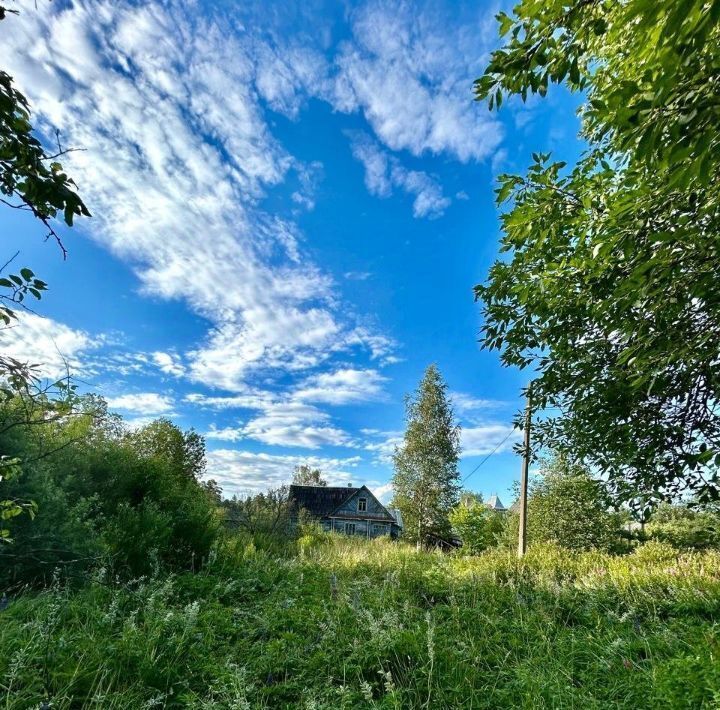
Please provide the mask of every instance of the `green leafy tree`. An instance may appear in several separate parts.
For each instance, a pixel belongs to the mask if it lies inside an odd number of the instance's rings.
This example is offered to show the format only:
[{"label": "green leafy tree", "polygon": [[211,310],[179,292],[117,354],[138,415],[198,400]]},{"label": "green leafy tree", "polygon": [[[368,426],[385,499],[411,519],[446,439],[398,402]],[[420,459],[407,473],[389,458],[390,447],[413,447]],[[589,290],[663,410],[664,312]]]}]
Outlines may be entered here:
[{"label": "green leafy tree", "polygon": [[570,462],[562,455],[553,455],[543,463],[541,475],[531,486],[528,502],[528,537],[530,543],[553,542],[567,548],[581,550],[594,549],[611,550],[617,545],[620,523],[619,518],[612,510],[612,501],[603,483],[593,478],[585,467]]},{"label": "green leafy tree", "polygon": [[293,511],[292,502],[289,496],[289,486],[284,486],[242,498],[234,497],[223,504],[227,514],[227,522],[230,527],[247,531],[252,534],[263,534],[274,535],[283,534],[289,532]]},{"label": "green leafy tree", "polygon": [[205,470],[205,439],[193,429],[183,432],[168,419],[163,417],[158,419],[128,435],[133,446],[141,455],[160,459],[173,465],[178,473],[198,481]]},{"label": "green leafy tree", "polygon": [[325,487],[328,485],[320,469],[314,468],[306,464],[300,464],[295,467],[293,475],[292,483],[296,485],[317,486],[321,486]]},{"label": "green leafy tree", "polygon": [[[59,214],[69,227],[77,215],[90,216],[89,211],[76,191],[73,181],[64,171],[58,159],[69,151],[61,147],[59,133],[56,133],[57,149],[53,152],[46,150],[31,126],[29,104],[25,96],[15,87],[11,76],[0,69],[0,203],[10,208],[29,212],[45,226],[46,237],[55,239],[65,257],[66,249],[52,222]],[[16,401],[15,396],[19,393],[25,403],[24,412],[33,408],[33,400],[46,401],[51,389],[60,390],[59,406],[65,407],[70,389],[58,383],[43,388],[39,385],[35,367],[0,352],[0,403]],[[24,307],[27,298],[40,300],[48,285],[29,268],[23,267],[16,273],[5,273],[18,254],[14,254],[0,269],[0,327],[9,327],[17,317],[17,307]],[[7,523],[24,511],[35,513],[34,502],[9,498],[3,494],[0,499],[0,541],[11,539]],[[0,461],[0,480],[21,475],[21,460],[3,455]],[[9,15],[18,13],[14,10],[0,5],[0,23]]]},{"label": "green leafy tree", "polygon": [[459,475],[457,466],[460,452],[460,427],[456,424],[447,392],[447,386],[435,365],[429,365],[415,394],[406,397],[406,429],[403,442],[395,451],[393,458],[394,470],[393,480],[394,494],[391,506],[401,511],[404,523],[403,535],[421,545],[434,538],[447,539],[451,529],[449,514],[458,502],[459,492]]},{"label": "green leafy tree", "polygon": [[476,553],[497,545],[504,528],[504,513],[492,510],[483,502],[481,494],[463,494],[459,503],[450,513],[449,518],[452,527],[462,541],[464,551]]},{"label": "green leafy tree", "polygon": [[669,543],[680,549],[684,548],[703,549],[720,547],[720,514],[718,510],[698,508],[685,504],[677,504],[664,503],[653,512],[650,521],[645,527],[645,533],[649,538]]},{"label": "green leafy tree", "polygon": [[522,0],[511,15],[498,15],[506,45],[494,53],[484,76],[476,81],[476,96],[498,109],[505,98],[545,95],[552,83],[563,83],[572,91],[583,91],[581,136],[589,147],[573,168],[537,153],[526,175],[500,175],[498,203],[510,205],[502,217],[504,258],[491,268],[489,282],[475,288],[484,312],[483,345],[500,350],[504,364],[535,369],[533,409],[553,408],[551,417],[535,417],[535,442],[572,454],[604,472],[615,491],[636,505],[689,488],[704,502],[720,496],[720,421],[717,404],[720,400],[720,293],[716,284],[720,263],[720,105],[717,82],[720,69],[720,1],[630,0]]},{"label": "green leafy tree", "polygon": [[[0,449],[23,462],[23,474],[6,482],[6,491],[11,499],[37,501],[35,521],[21,515],[13,519],[13,545],[0,545],[0,576],[14,583],[40,583],[50,578],[57,568],[74,580],[94,566],[105,564],[121,575],[147,574],[158,564],[173,569],[197,569],[208,554],[221,529],[222,517],[219,505],[196,475],[205,465],[198,457],[199,445],[194,443],[195,432],[183,432],[165,419],[130,434],[95,396],[82,396],[72,412],[58,417],[50,401],[45,420],[39,410],[33,413],[35,424],[22,420],[11,428],[0,427]],[[0,403],[0,423],[5,409],[14,402]]]}]

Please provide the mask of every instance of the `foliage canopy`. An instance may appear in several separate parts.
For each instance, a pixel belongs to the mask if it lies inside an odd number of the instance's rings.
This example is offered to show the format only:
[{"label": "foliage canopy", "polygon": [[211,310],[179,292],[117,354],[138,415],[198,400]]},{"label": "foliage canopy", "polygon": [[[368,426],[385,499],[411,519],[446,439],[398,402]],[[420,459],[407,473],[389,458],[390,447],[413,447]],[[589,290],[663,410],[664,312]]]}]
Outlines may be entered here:
[{"label": "foliage canopy", "polygon": [[492,266],[488,283],[475,287],[485,318],[482,336],[483,346],[500,350],[504,364],[534,368],[534,409],[559,408],[563,415],[537,418],[535,429],[538,442],[588,462],[607,474],[616,493],[642,507],[651,499],[690,489],[703,501],[718,499],[720,454],[720,294],[715,283],[720,266],[720,93],[720,2],[716,0],[522,0],[511,15],[498,15],[506,45],[494,53],[484,76],[476,81],[476,97],[498,108],[506,96],[545,95],[551,83],[564,83],[571,91],[583,91],[581,135],[589,147],[573,168],[537,153],[526,175],[500,175],[497,202],[510,205],[502,218],[502,250],[511,257]]},{"label": "foliage canopy", "polygon": [[292,483],[298,485],[320,486],[325,487],[327,486],[327,482],[323,477],[321,470],[305,464],[295,466]]},{"label": "foliage canopy", "polygon": [[393,478],[394,494],[391,506],[401,511],[404,525],[403,537],[421,543],[435,538],[446,539],[450,531],[449,513],[458,502],[459,490],[459,475],[457,466],[460,449],[460,429],[454,419],[452,408],[447,395],[447,387],[436,365],[429,365],[415,393],[406,399],[406,429],[403,442],[395,451],[393,458],[394,472]]}]

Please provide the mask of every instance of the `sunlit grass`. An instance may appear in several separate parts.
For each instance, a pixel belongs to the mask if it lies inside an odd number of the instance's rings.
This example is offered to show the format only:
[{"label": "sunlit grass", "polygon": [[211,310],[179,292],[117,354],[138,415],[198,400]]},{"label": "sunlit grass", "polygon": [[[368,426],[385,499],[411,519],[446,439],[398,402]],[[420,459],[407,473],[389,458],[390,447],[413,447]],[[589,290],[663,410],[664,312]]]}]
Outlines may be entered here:
[{"label": "sunlit grass", "polygon": [[270,540],[235,539],[226,543],[200,573],[140,580],[119,587],[99,572],[96,580],[75,592],[59,584],[43,592],[14,599],[0,617],[0,706],[11,708],[37,707],[46,699],[55,707],[147,708],[152,707],[228,708],[282,707],[319,708],[499,708],[716,707],[720,700],[720,666],[717,621],[720,617],[720,555],[716,552],[681,554],[662,544],[647,545],[622,558],[598,553],[573,554],[555,547],[534,548],[523,561],[500,549],[477,557],[448,556],[438,552],[418,552],[406,545],[311,534],[292,545]]}]

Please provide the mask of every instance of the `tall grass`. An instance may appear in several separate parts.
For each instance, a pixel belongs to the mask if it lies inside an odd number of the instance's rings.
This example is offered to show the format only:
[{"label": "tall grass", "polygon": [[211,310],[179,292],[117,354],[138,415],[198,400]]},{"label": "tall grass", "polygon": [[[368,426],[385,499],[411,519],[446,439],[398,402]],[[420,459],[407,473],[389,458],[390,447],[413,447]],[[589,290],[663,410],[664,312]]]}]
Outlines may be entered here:
[{"label": "tall grass", "polygon": [[720,555],[716,552],[680,554],[667,545],[649,544],[622,558],[596,553],[573,554],[555,547],[533,548],[521,563],[510,553],[495,551],[475,557],[455,557],[433,552],[418,552],[405,545],[310,534],[294,546],[267,539],[236,538],[224,544],[200,573],[139,579],[119,587],[101,571],[84,589],[72,591],[58,582],[46,591],[15,597],[0,618],[0,707],[107,708],[506,708],[691,708],[720,706]]}]

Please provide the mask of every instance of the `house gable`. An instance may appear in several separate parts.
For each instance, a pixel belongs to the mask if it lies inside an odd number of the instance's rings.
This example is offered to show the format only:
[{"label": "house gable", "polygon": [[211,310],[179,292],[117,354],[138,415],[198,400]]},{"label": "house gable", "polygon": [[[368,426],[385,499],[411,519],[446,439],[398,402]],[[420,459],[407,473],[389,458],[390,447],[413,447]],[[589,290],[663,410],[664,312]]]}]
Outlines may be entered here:
[{"label": "house gable", "polygon": [[335,518],[359,518],[367,520],[376,520],[394,523],[395,519],[366,486],[362,487],[351,492],[347,499],[332,512],[330,517]]},{"label": "house gable", "polygon": [[305,511],[327,531],[370,538],[388,536],[395,539],[401,534],[402,526],[401,519],[387,509],[365,485],[359,488],[349,487],[302,486],[294,484],[290,486],[290,498],[294,512],[294,523],[298,523],[300,511]]}]

